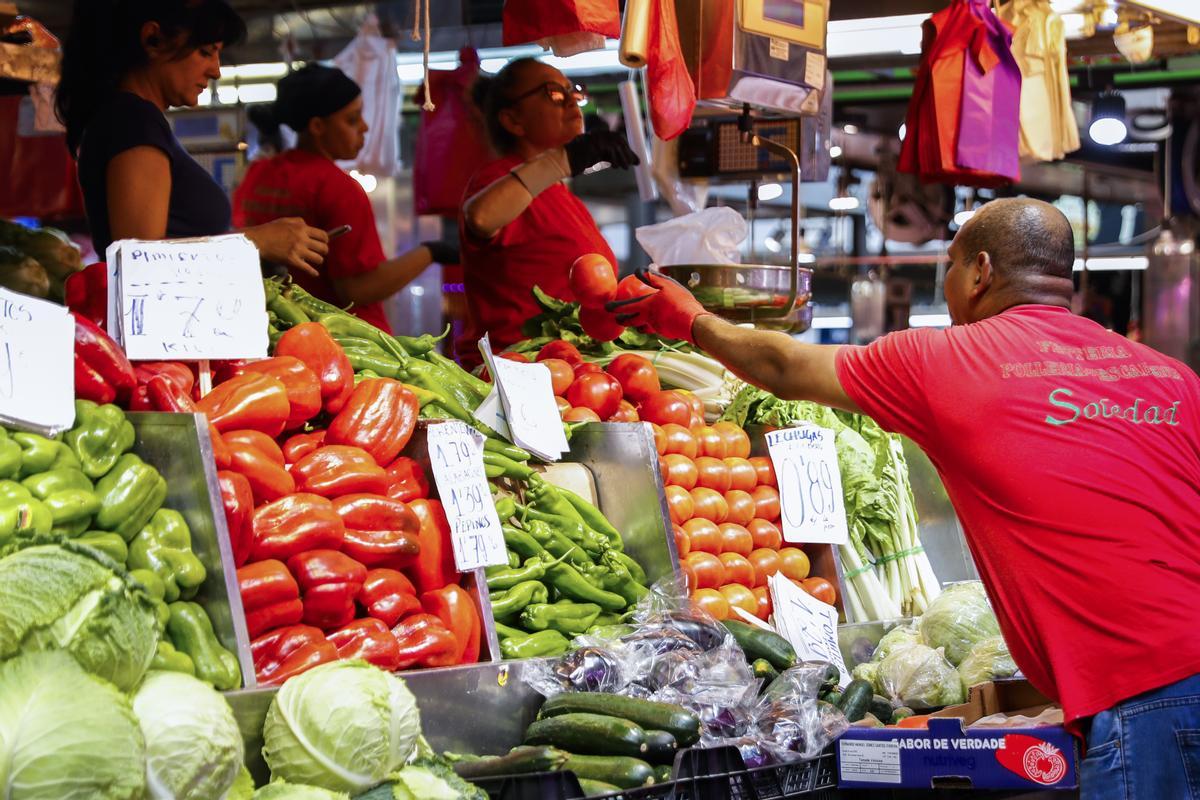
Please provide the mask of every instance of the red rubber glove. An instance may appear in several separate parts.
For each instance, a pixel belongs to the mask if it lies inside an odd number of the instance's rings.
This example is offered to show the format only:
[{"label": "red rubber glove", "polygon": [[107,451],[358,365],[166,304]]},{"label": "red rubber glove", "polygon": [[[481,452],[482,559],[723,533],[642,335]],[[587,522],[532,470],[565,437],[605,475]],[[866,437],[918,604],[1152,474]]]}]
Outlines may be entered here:
[{"label": "red rubber glove", "polygon": [[658,291],[639,297],[613,301],[605,305],[609,311],[618,312],[617,320],[626,325],[670,339],[680,339],[695,344],[692,332],[695,320],[700,316],[711,315],[682,284],[664,275],[644,269],[638,269],[637,275],[641,281]]}]

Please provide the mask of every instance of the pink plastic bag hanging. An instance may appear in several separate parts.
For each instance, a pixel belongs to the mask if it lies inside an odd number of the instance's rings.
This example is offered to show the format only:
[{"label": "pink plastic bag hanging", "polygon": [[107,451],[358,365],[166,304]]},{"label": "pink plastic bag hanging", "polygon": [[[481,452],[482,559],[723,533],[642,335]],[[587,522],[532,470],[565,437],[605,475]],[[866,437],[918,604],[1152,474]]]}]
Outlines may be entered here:
[{"label": "pink plastic bag hanging", "polygon": [[567,56],[604,47],[604,38],[620,38],[620,16],[617,0],[505,0],[503,11],[503,44],[507,46],[534,43],[553,49],[556,55]]}]

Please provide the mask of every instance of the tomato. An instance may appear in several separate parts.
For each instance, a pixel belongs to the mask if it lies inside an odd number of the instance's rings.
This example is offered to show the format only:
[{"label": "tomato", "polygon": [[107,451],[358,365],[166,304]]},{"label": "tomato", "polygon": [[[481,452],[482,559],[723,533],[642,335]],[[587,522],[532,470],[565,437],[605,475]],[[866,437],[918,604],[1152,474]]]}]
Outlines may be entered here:
[{"label": "tomato", "polygon": [[609,421],[616,422],[638,422],[639,418],[636,410],[634,406],[626,400],[622,399],[619,403],[617,411],[609,418]]},{"label": "tomato", "polygon": [[641,297],[655,294],[658,290],[650,286],[641,280],[635,275],[629,275],[619,281],[614,300],[622,300],[637,297]]},{"label": "tomato", "polygon": [[769,457],[752,457],[748,459],[755,469],[757,474],[758,484],[773,487],[777,487],[777,482],[773,464]]},{"label": "tomato", "polygon": [[746,557],[753,551],[753,544],[752,537],[747,529],[740,525],[733,523],[726,522],[719,525],[721,536],[721,549],[722,553],[730,552],[739,554]]},{"label": "tomato", "polygon": [[755,517],[756,505],[752,497],[749,493],[742,490],[731,489],[724,494],[729,510],[727,518],[727,522],[735,523],[744,526],[748,525]]},{"label": "tomato", "polygon": [[549,358],[556,358],[566,361],[574,367],[583,362],[583,357],[575,346],[561,339],[547,343],[537,354],[537,361],[543,361]]},{"label": "tomato", "polygon": [[648,422],[644,423],[650,427],[654,441],[656,452],[660,455],[666,454],[666,439],[665,434],[661,426]]},{"label": "tomato", "polygon": [[683,524],[694,516],[695,509],[694,502],[689,492],[681,487],[667,486],[665,490],[665,496],[667,500],[671,521],[676,524]]},{"label": "tomato", "polygon": [[668,484],[668,468],[664,457],[659,456],[658,460],[660,473],[664,486]]},{"label": "tomato", "polygon": [[602,373],[603,371],[599,365],[592,362],[583,362],[575,366],[575,372],[576,378],[586,374],[591,374]]},{"label": "tomato", "polygon": [[705,425],[700,428],[696,436],[698,442],[700,455],[723,460],[727,456],[725,441],[714,427]]},{"label": "tomato", "polygon": [[561,416],[565,415],[572,407],[570,403],[564,398],[560,396],[556,396],[555,399],[560,415]]},{"label": "tomato", "polygon": [[690,490],[695,487],[697,480],[697,469],[695,464],[692,460],[681,454],[672,453],[665,456],[667,471],[666,484],[677,486]]},{"label": "tomato", "polygon": [[688,390],[679,389],[675,390],[688,402],[691,410],[691,416],[694,418],[698,417],[702,420],[704,419],[705,409],[703,401],[694,393]]},{"label": "tomato", "polygon": [[691,550],[689,537],[685,530],[677,524],[673,524],[673,532],[678,558],[681,560],[685,558]]},{"label": "tomato", "polygon": [[832,583],[824,578],[818,577],[812,577],[804,580],[801,583],[802,588],[819,601],[832,605],[836,604],[836,599],[837,593]]},{"label": "tomato", "polygon": [[670,390],[665,390],[651,394],[640,402],[639,413],[642,419],[662,425],[672,423],[686,427],[690,421],[691,416],[690,407],[686,399],[678,392]]},{"label": "tomato", "polygon": [[726,443],[726,456],[748,458],[750,454],[751,446],[749,436],[744,429],[729,421],[719,421],[712,426]]},{"label": "tomato", "polygon": [[731,608],[729,615],[731,619],[741,619],[738,615],[732,611],[732,607],[737,607],[754,616],[758,609],[758,601],[751,589],[746,586],[735,583],[730,583],[720,587],[720,591]]},{"label": "tomato", "polygon": [[706,426],[705,417],[693,414],[690,418],[688,426],[691,431],[695,434],[697,434]]},{"label": "tomato", "polygon": [[665,452],[669,454],[679,454],[691,459],[696,457],[696,442],[690,431],[679,425],[672,423],[668,423],[662,426],[666,442]]},{"label": "tomato", "polygon": [[680,570],[684,577],[688,590],[695,590],[697,579],[693,567],[682,557],[679,563]]},{"label": "tomato", "polygon": [[768,620],[772,612],[772,603],[769,591],[766,586],[760,586],[752,589],[757,601],[757,607],[756,616],[764,621]]},{"label": "tomato", "polygon": [[602,422],[601,418],[594,410],[584,407],[571,407],[563,416],[563,420],[567,422]]},{"label": "tomato", "polygon": [[717,524],[709,520],[698,517],[694,517],[681,525],[689,537],[690,548],[693,552],[698,551],[719,554],[721,550],[721,533]]},{"label": "tomato", "polygon": [[778,491],[771,486],[761,485],[754,489],[751,494],[756,505],[755,517],[774,522],[780,519],[780,499]]},{"label": "tomato", "polygon": [[711,489],[697,486],[690,492],[694,507],[694,515],[720,524],[725,521],[728,514],[728,507],[722,494]]},{"label": "tomato", "polygon": [[530,363],[532,360],[527,354],[509,351],[506,351],[498,354],[498,357],[521,363]]},{"label": "tomato", "polygon": [[751,533],[756,548],[764,548],[779,549],[783,543],[781,531],[775,523],[762,519],[754,518],[747,526]]},{"label": "tomato", "polygon": [[777,550],[761,547],[754,550],[749,554],[748,559],[754,570],[755,579],[753,586],[765,586],[769,577],[778,573],[781,568],[781,558]]},{"label": "tomato", "polygon": [[751,563],[744,555],[734,552],[723,552],[719,556],[725,570],[725,578],[727,583],[734,583],[749,587],[754,586],[755,571]]},{"label": "tomato", "polygon": [[592,253],[578,257],[569,269],[568,284],[576,298],[583,306],[604,304],[615,297],[617,286],[616,273],[612,264],[603,255]]},{"label": "tomato", "polygon": [[696,589],[715,588],[725,583],[724,566],[717,556],[709,553],[692,551],[688,555],[685,560],[692,568],[697,578]]},{"label": "tomato", "polygon": [[550,370],[552,388],[555,396],[563,396],[575,379],[575,371],[571,364],[564,360],[556,358],[548,358],[540,362]]},{"label": "tomato", "polygon": [[810,564],[808,556],[801,549],[794,547],[786,547],[778,551],[780,559],[780,571],[788,578],[799,581],[808,577],[810,570]]},{"label": "tomato", "polygon": [[698,474],[697,485],[712,489],[723,494],[728,491],[730,481],[728,469],[722,460],[706,456],[702,456],[695,459],[695,464]]},{"label": "tomato", "polygon": [[747,459],[739,457],[727,457],[723,460],[729,470],[730,478],[730,488],[750,492],[754,489],[758,483],[756,471]]},{"label": "tomato", "polygon": [[615,313],[609,312],[602,306],[585,305],[580,308],[579,315],[580,324],[586,334],[593,339],[600,342],[611,342],[620,336],[626,328],[621,322],[617,321]]},{"label": "tomato", "polygon": [[621,386],[614,378],[602,373],[588,373],[576,378],[567,391],[566,397],[574,406],[591,408],[602,420],[608,418],[617,411],[621,400]]},{"label": "tomato", "polygon": [[644,357],[633,353],[619,354],[609,365],[606,371],[620,382],[626,398],[636,403],[640,403],[652,395],[661,391],[661,385],[658,373],[652,362]]},{"label": "tomato", "polygon": [[722,593],[713,588],[697,589],[691,596],[691,602],[694,608],[707,614],[719,621],[727,619],[730,613],[728,601]]}]

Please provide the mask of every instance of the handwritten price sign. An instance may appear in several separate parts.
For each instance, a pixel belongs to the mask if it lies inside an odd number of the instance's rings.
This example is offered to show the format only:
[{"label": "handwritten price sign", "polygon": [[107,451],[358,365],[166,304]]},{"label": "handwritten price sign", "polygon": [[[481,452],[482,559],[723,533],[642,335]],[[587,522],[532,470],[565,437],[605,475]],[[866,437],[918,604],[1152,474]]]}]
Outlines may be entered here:
[{"label": "handwritten price sign", "polygon": [[769,453],[776,472],[780,496],[783,537],[787,542],[845,544],[848,540],[848,530],[833,431],[815,426],[807,425],[768,432],[766,437]]},{"label": "handwritten price sign", "polygon": [[70,428],[74,421],[74,322],[64,307],[0,288],[0,422],[46,434],[52,434]]},{"label": "handwritten price sign", "polygon": [[427,431],[429,455],[437,487],[451,528],[453,549],[458,570],[463,573],[480,567],[507,564],[507,554],[502,530],[485,473],[482,457],[482,435],[461,422],[453,421],[430,426]]},{"label": "handwritten price sign", "polygon": [[768,580],[768,588],[772,598],[774,623],[779,634],[789,641],[802,661],[824,661],[837,667],[840,675],[839,685],[845,688],[850,678],[838,644],[837,609],[814,598],[782,575],[773,575]]},{"label": "handwritten price sign", "polygon": [[[557,461],[569,448],[554,397],[549,369],[540,363],[524,364],[493,356],[489,340],[486,336],[478,343],[490,373],[494,378],[493,393],[497,393],[502,409],[501,415],[513,442],[547,461]],[[490,396],[481,407],[495,410],[495,402]]]}]

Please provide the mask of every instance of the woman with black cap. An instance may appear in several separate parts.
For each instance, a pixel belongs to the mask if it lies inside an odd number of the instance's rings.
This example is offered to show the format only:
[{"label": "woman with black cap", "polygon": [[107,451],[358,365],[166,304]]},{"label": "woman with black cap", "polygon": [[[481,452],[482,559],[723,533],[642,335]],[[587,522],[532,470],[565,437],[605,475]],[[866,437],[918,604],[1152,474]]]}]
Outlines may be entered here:
[{"label": "woman with black cap", "polygon": [[432,262],[456,263],[456,248],[439,242],[426,243],[392,260],[385,259],[370,201],[362,186],[334,162],[354,159],[362,148],[366,131],[360,87],[339,69],[312,64],[280,80],[275,103],[251,108],[250,117],[263,135],[271,136],[283,123],[299,135],[296,148],[252,164],[234,195],[234,223],[246,226],[282,214],[299,216],[310,224],[329,230],[349,225],[350,231],[332,240],[321,276],[292,275],[297,282],[317,297],[339,305],[352,304],[352,312],[386,331],[390,330],[381,302],[413,280]]},{"label": "woman with black cap", "polygon": [[[110,243],[123,238],[160,239],[225,234],[231,229],[231,205],[223,189],[184,149],[173,133],[164,113],[171,106],[195,106],[202,91],[219,76],[222,48],[245,37],[245,24],[224,0],[76,0],[71,26],[63,51],[62,74],[55,98],[59,117],[65,126],[68,146],[76,159],[95,250],[102,255]],[[244,231],[265,259],[315,274],[327,251],[328,235],[298,219],[271,219]]]}]

